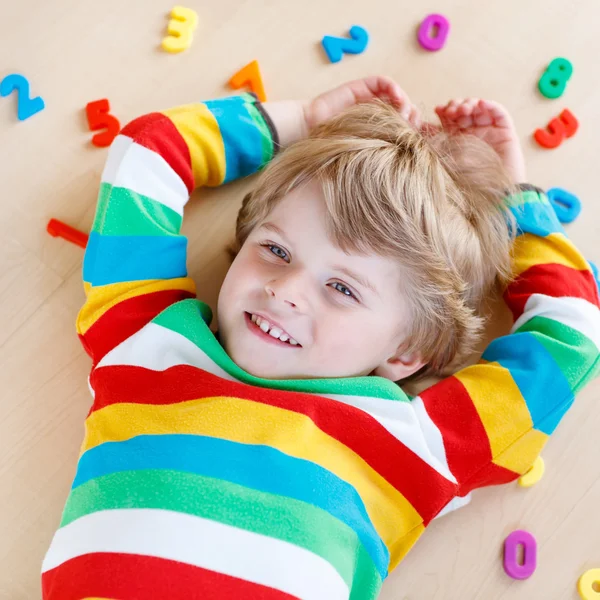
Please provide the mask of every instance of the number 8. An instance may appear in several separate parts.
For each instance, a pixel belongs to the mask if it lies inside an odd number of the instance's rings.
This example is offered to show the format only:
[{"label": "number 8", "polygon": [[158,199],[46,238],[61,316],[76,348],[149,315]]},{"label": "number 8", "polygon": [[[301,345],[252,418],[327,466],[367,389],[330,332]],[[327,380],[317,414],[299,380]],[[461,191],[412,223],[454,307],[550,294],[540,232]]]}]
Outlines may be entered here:
[{"label": "number 8", "polygon": [[564,92],[567,83],[571,77],[573,72],[573,67],[570,61],[564,58],[555,58],[549,65],[539,81],[538,86],[541,93],[546,97],[552,99],[559,98]]}]

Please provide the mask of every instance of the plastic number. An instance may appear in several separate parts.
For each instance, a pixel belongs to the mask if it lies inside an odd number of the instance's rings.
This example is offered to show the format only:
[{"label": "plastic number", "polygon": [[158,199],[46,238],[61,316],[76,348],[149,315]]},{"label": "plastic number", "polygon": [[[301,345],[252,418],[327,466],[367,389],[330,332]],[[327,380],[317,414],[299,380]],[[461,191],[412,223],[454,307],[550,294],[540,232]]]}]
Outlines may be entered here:
[{"label": "plastic number", "polygon": [[344,53],[355,54],[360,54],[365,50],[368,44],[369,38],[368,32],[361,26],[353,25],[349,32],[351,39],[329,36],[324,36],[322,40],[323,47],[330,61],[333,63],[339,62],[342,58]]},{"label": "plastic number", "polygon": [[567,83],[571,77],[573,72],[573,67],[570,61],[564,58],[556,58],[551,62],[538,82],[538,87],[541,93],[546,97],[552,99],[559,98],[564,92]]},{"label": "plastic number", "polygon": [[540,146],[550,149],[558,147],[562,142],[566,138],[572,137],[578,129],[579,124],[576,118],[568,109],[564,109],[558,118],[552,119],[545,130],[541,129],[537,129],[534,133],[534,137]]},{"label": "plastic number", "polygon": [[12,74],[5,77],[0,84],[0,96],[4,97],[15,91],[17,92],[17,115],[19,120],[23,121],[44,109],[46,105],[40,96],[33,98],[29,98],[29,82],[25,77],[19,74]]},{"label": "plastic number", "polygon": [[108,99],[103,99],[91,102],[86,105],[86,111],[89,127],[91,131],[95,131],[105,128],[107,130],[92,137],[92,144],[98,147],[105,147],[110,145],[120,130],[120,124],[117,118],[109,113],[110,108]]},{"label": "plastic number", "polygon": [[83,248],[86,247],[89,237],[88,235],[56,219],[51,219],[47,225],[47,230],[50,235],[54,237],[60,237]]},{"label": "plastic number", "polygon": [[521,487],[531,487],[541,479],[544,473],[545,469],[545,465],[543,460],[541,456],[538,456],[535,461],[531,468],[519,478],[518,483]]},{"label": "plastic number", "polygon": [[561,188],[553,188],[547,191],[547,196],[554,209],[558,219],[562,223],[570,223],[577,218],[581,211],[581,203],[578,197]]},{"label": "plastic number", "polygon": [[444,47],[449,33],[450,24],[447,18],[440,14],[430,14],[424,19],[419,28],[417,36],[419,44],[425,49],[429,51],[438,51]]},{"label": "plastic number", "polygon": [[255,93],[261,102],[266,102],[266,96],[258,62],[254,60],[241,69],[230,79],[229,84],[234,89],[238,89],[246,85]]},{"label": "plastic number", "polygon": [[170,13],[171,19],[168,24],[167,31],[169,35],[162,40],[162,48],[166,51],[172,53],[180,52],[190,47],[193,39],[193,32],[197,26],[198,22],[198,17],[196,12],[191,9],[180,6],[175,6]]},{"label": "plastic number", "polygon": [[[600,600],[600,568],[590,569],[581,576],[578,582],[578,591],[582,600]],[[594,585],[598,587],[595,589]]]},{"label": "plastic number", "polygon": [[[504,568],[507,574],[512,578],[521,580],[526,579],[532,575],[536,568],[537,562],[537,544],[533,535],[527,531],[521,530],[516,530],[507,537],[504,544]],[[517,560],[517,549],[519,545],[523,545],[523,564],[519,564]]]}]

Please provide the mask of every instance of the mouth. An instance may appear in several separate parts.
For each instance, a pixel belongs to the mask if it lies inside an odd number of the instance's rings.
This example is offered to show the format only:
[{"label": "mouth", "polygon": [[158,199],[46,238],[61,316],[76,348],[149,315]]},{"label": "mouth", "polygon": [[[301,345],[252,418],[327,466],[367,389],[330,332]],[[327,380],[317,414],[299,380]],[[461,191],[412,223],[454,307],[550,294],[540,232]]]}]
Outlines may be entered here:
[{"label": "mouth", "polygon": [[282,347],[295,348],[303,347],[292,337],[278,326],[273,324],[263,317],[253,313],[245,312],[245,320],[250,331],[265,341]]}]

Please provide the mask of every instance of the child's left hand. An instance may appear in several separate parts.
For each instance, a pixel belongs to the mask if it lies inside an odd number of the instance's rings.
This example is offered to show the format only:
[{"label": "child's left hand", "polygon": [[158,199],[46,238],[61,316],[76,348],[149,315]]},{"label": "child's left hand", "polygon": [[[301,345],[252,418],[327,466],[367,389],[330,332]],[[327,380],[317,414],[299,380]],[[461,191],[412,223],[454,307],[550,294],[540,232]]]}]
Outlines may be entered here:
[{"label": "child's left hand", "polygon": [[419,111],[410,101],[407,95],[392,78],[385,76],[372,76],[349,82],[322,94],[304,104],[304,116],[308,130],[336,115],[348,108],[356,104],[369,102],[375,99],[380,99],[396,107],[402,116],[416,127],[420,127],[421,121]]},{"label": "child's left hand", "polygon": [[514,183],[524,183],[526,179],[524,158],[521,145],[512,119],[507,109],[499,103],[475,98],[452,100],[444,106],[436,106],[435,111],[439,118],[443,128],[450,133],[461,133],[475,135],[491,146],[500,157],[506,169],[513,178]]}]

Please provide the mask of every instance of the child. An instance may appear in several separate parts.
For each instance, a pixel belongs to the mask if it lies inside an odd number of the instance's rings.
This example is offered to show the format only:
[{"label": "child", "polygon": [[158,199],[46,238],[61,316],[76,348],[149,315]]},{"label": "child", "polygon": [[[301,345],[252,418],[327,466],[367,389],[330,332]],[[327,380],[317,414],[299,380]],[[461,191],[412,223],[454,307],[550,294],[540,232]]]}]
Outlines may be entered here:
[{"label": "child", "polygon": [[[118,598],[122,600],[250,598],[375,599],[387,574],[396,567],[433,518],[478,487],[512,481],[529,468],[580,389],[597,372],[600,323],[597,288],[587,262],[565,236],[543,192],[527,186],[504,199],[517,223],[510,281],[504,295],[515,319],[511,334],[493,341],[480,361],[411,399],[393,382],[425,370],[440,371],[471,345],[480,324],[476,304],[495,279],[507,282],[509,229],[498,202],[499,190],[511,187],[489,153],[493,149],[516,184],[524,179],[522,156],[510,119],[499,105],[471,100],[454,102],[437,110],[447,135],[424,123],[398,86],[386,78],[370,78],[335,89],[310,103],[260,103],[249,94],[184,107],[135,119],[113,142],[102,178],[97,212],[83,264],[87,300],[78,318],[78,333],[93,362],[89,383],[94,397],[76,475],[60,525],[42,566],[44,599]],[[220,184],[256,171],[270,161],[276,149],[302,138],[312,129],[310,140],[291,147],[267,169],[239,214],[237,236],[240,247],[219,295],[219,340],[210,330],[211,310],[199,300],[186,271],[186,239],[179,235],[184,204],[195,187]],[[478,164],[472,163],[471,140],[458,132],[467,132],[488,142]],[[371,100],[384,99],[394,110]]]}]

